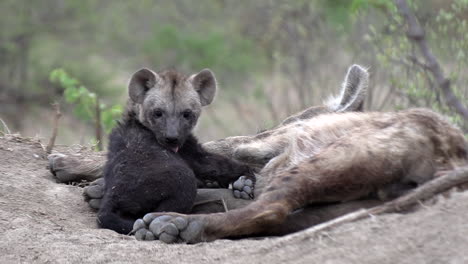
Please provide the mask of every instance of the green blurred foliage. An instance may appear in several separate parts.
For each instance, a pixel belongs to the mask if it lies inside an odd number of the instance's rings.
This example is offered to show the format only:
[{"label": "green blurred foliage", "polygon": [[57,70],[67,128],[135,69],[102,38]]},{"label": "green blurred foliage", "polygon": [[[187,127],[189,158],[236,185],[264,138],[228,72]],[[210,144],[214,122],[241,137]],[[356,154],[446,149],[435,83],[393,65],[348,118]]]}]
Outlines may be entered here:
[{"label": "green blurred foliage", "polygon": [[[420,56],[405,35],[405,26],[392,0],[331,0],[321,1],[303,0],[245,1],[207,0],[202,1],[184,0],[145,0],[135,1],[91,0],[48,0],[40,1],[18,0],[1,0],[0,5],[0,113],[12,120],[18,119],[16,110],[34,106],[50,109],[51,102],[64,98],[69,102],[70,110],[87,123],[93,119],[93,96],[99,95],[99,101],[104,104],[102,119],[107,132],[120,113],[127,94],[125,86],[130,74],[143,66],[158,70],[172,67],[189,74],[208,67],[215,72],[221,88],[216,104],[217,111],[209,111],[209,122],[203,124],[204,132],[212,138],[242,133],[251,133],[275,124],[288,115],[314,104],[336,92],[344,70],[350,63],[359,63],[370,67],[373,82],[366,108],[376,110],[387,110],[418,106],[431,107],[448,115],[459,124],[463,123],[458,116],[447,108],[431,76],[411,58]],[[468,94],[467,52],[468,48],[467,0],[410,0],[411,5],[427,32],[429,43],[445,72],[452,79],[452,86],[460,100],[466,102]],[[48,75],[55,69],[64,69],[61,75],[54,71],[57,81],[51,82]],[[379,103],[375,98],[389,96],[388,104]],[[14,126],[21,127],[20,120]]]},{"label": "green blurred foliage", "polygon": [[152,36],[143,43],[143,51],[148,60],[156,62],[161,61],[165,61],[175,65],[179,68],[186,69],[199,69],[208,68],[218,69],[222,77],[237,76],[242,76],[247,73],[250,69],[259,68],[261,65],[262,58],[257,56],[259,52],[252,41],[248,39],[236,38],[232,39],[225,33],[213,31],[202,34],[198,32],[188,31],[181,30],[173,25],[165,25],[158,27],[154,27],[155,31],[150,35]]},{"label": "green blurred foliage", "polygon": [[[364,38],[373,44],[380,67],[386,71],[393,86],[401,92],[403,101],[409,106],[420,106],[432,108],[448,116],[452,122],[466,128],[468,124],[460,115],[449,108],[436,81],[425,65],[425,61],[414,44],[407,39],[404,21],[391,1],[386,6],[380,6],[378,10],[386,19],[380,29],[374,25],[369,25],[369,32]],[[425,5],[424,1],[408,1],[415,12],[425,30],[427,40],[429,45],[451,83],[451,87],[461,102],[467,106],[468,98],[467,90],[468,76],[466,75],[468,67],[468,60],[465,54],[468,49],[468,30],[467,26],[468,18],[468,0],[455,0],[447,4],[445,8],[434,10]],[[368,10],[357,10],[358,14],[364,12]]]},{"label": "green blurred foliage", "polygon": [[[434,78],[424,66],[425,62],[415,45],[407,39],[405,22],[399,13],[393,1],[385,0],[332,0],[322,2],[328,20],[340,31],[363,25],[368,29],[363,38],[367,42],[371,44],[372,49],[371,53],[377,60],[380,72],[385,70],[390,87],[396,88],[401,100],[393,106],[397,109],[419,106],[432,108],[446,115],[455,123],[466,129],[468,125],[467,121],[462,119],[458,114],[448,107]],[[418,18],[425,30],[428,43],[451,82],[451,87],[454,91],[456,96],[466,105],[468,98],[467,88],[468,78],[467,74],[468,62],[466,55],[468,48],[468,0],[458,0],[448,1],[444,3],[435,1],[409,0],[408,2]],[[380,19],[369,22],[369,13],[373,13]],[[433,8],[434,4],[440,8]]]},{"label": "green blurred foliage", "polygon": [[116,123],[115,121],[120,117],[123,111],[123,107],[119,105],[106,106],[105,104],[99,102],[98,97],[95,93],[91,92],[76,79],[72,77],[64,70],[59,68],[54,70],[50,73],[50,81],[59,85],[64,88],[63,96],[66,102],[73,105],[75,115],[83,120],[96,122],[96,105],[98,102],[101,116],[101,122],[107,134],[109,133]]}]

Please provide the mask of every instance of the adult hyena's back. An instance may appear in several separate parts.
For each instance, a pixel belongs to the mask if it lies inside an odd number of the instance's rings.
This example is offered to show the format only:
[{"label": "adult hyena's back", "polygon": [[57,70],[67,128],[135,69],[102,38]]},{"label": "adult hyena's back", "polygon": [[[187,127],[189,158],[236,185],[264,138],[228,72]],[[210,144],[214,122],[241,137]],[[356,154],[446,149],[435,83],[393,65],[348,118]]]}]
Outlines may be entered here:
[{"label": "adult hyena's back", "polygon": [[[359,186],[354,186],[356,192],[350,192],[349,197],[343,197],[344,191],[337,191],[328,198],[320,198],[327,200],[347,200],[357,198],[368,192],[375,191],[385,185],[397,182],[418,185],[432,179],[435,171],[451,169],[464,164],[468,164],[467,151],[467,143],[461,131],[446,121],[439,115],[429,110],[421,109],[413,109],[395,113],[351,113],[323,115],[299,125],[292,126],[284,138],[278,140],[276,144],[285,144],[286,151],[269,162],[262,171],[257,183],[257,188],[259,192],[279,174],[299,168],[305,173],[290,176],[297,178],[303,178],[308,182],[312,176],[315,183],[326,180],[331,181],[336,180],[336,185],[348,179],[352,182],[361,182],[367,187],[359,190]],[[353,177],[362,178],[363,181],[355,181]],[[339,175],[338,171],[344,171],[347,175]],[[276,143],[272,141],[271,148]]]}]

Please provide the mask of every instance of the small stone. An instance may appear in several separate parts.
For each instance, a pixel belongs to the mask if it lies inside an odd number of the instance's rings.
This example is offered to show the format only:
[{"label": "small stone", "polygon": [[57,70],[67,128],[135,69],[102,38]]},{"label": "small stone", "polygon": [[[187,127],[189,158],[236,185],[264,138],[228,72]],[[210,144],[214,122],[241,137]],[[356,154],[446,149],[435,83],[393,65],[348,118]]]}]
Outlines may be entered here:
[{"label": "small stone", "polygon": [[241,192],[238,190],[234,190],[233,194],[235,198],[241,198]]},{"label": "small stone", "polygon": [[206,187],[211,188],[213,187],[213,184],[211,182],[207,182],[206,185]]}]

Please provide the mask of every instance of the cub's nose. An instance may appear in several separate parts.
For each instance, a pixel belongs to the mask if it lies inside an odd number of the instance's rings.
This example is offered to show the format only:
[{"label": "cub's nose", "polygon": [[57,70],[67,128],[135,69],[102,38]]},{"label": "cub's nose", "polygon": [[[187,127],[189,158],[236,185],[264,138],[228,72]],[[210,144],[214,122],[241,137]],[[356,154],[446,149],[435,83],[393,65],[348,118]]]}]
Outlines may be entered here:
[{"label": "cub's nose", "polygon": [[178,138],[176,137],[166,137],[165,141],[167,142],[165,143],[172,145],[176,145],[178,142]]}]

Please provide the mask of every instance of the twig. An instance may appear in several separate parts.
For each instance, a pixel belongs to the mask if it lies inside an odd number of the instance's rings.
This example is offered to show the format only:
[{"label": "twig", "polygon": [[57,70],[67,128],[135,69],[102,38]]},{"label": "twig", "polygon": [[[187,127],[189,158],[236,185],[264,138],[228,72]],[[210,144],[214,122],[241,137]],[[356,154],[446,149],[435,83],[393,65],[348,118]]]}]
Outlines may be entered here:
[{"label": "twig", "polygon": [[222,197],[221,200],[223,207],[225,211],[226,212],[230,211],[229,210],[225,201]]},{"label": "twig", "polygon": [[468,182],[468,166],[466,166],[452,171],[444,175],[434,179],[426,183],[405,195],[392,201],[386,203],[380,206],[374,207],[370,209],[362,209],[346,215],[339,217],[327,222],[312,227],[300,233],[288,235],[280,239],[285,242],[298,239],[307,239],[320,232],[322,232],[341,225],[363,219],[368,217],[386,213],[401,211],[407,209],[422,200],[425,200],[432,197],[437,194],[448,190],[452,188]]},{"label": "twig", "polygon": [[53,104],[53,106],[55,110],[55,115],[53,123],[53,131],[48,144],[46,148],[46,153],[49,154],[51,153],[53,148],[55,144],[56,136],[57,138],[58,130],[59,120],[61,116],[60,107],[59,102],[58,104],[57,102]]},{"label": "twig", "polygon": [[1,122],[3,126],[6,131],[7,134],[11,134],[11,132],[5,122],[0,118],[0,122]]},{"label": "twig", "polygon": [[95,119],[96,117],[95,123],[97,147],[98,151],[101,151],[103,148],[103,142],[102,129],[101,114],[101,110],[100,105],[99,98],[96,97],[96,102],[95,115]]},{"label": "twig", "polygon": [[418,47],[425,60],[426,67],[432,74],[443,94],[447,105],[460,114],[468,122],[468,108],[465,107],[455,95],[450,86],[450,80],[446,77],[444,75],[439,63],[428,46],[425,33],[418,20],[409,7],[406,0],[395,0],[395,3],[399,11],[404,18],[408,26],[407,33],[407,37],[411,42],[415,43]]}]

